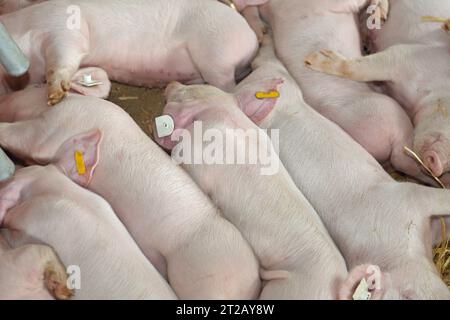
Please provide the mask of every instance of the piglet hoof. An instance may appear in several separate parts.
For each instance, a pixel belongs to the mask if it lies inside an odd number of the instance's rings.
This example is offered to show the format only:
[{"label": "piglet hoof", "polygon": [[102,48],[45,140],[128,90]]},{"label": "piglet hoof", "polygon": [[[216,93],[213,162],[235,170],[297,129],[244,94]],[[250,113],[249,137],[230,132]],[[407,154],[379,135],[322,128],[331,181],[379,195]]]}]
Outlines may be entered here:
[{"label": "piglet hoof", "polygon": [[346,61],[344,57],[337,53],[329,50],[321,50],[323,51],[312,53],[306,58],[305,63],[308,67],[316,71],[323,72],[329,74],[342,76],[344,72],[342,72],[346,67]]},{"label": "piglet hoof", "polygon": [[69,289],[67,286],[67,275],[65,269],[61,263],[57,260],[51,260],[48,264],[45,270],[44,275],[44,279],[45,285],[49,292],[58,300],[67,300],[71,298],[74,294],[73,290]]},{"label": "piglet hoof", "polygon": [[387,20],[389,12],[389,0],[371,0],[371,6],[374,6],[378,8],[379,9],[380,17],[381,21],[385,22]]},{"label": "piglet hoof", "polygon": [[48,105],[53,106],[57,104],[65,98],[71,87],[71,83],[69,73],[62,71],[58,73],[57,72],[49,71],[47,75],[48,91]]},{"label": "piglet hoof", "polygon": [[70,88],[70,84],[69,82],[69,87],[67,88],[65,84],[63,88],[63,86],[62,85],[60,89],[56,90],[49,91],[48,98],[48,104],[49,106],[53,106],[57,104],[63,100],[66,96]]}]

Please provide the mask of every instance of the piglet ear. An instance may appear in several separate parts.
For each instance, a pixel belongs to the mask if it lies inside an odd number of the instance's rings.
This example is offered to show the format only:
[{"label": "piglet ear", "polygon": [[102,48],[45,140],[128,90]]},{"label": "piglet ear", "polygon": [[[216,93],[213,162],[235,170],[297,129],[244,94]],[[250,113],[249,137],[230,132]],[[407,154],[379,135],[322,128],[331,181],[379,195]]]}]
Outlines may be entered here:
[{"label": "piglet ear", "polygon": [[236,95],[239,107],[255,124],[259,125],[270,113],[274,108],[280,95],[278,89],[283,84],[284,80],[280,78],[276,78],[272,79],[267,79],[252,83],[249,85],[241,88]]},{"label": "piglet ear", "polygon": [[75,182],[84,187],[87,187],[92,179],[96,167],[99,161],[99,148],[102,138],[102,133],[98,129],[90,132],[74,136],[65,142],[57,152],[57,165],[62,169],[65,174]]},{"label": "piglet ear", "polygon": [[249,6],[255,6],[262,5],[269,2],[269,0],[234,0],[234,4],[235,4],[237,9],[240,11]]},{"label": "piglet ear", "polygon": [[158,136],[157,130],[154,130],[154,136],[156,141],[159,145],[165,149],[170,151],[178,144],[184,130],[194,123],[196,117],[201,111],[205,109],[202,105],[195,101],[190,102],[186,102],[182,103],[178,102],[169,102],[164,109],[163,115],[171,118],[173,122],[173,129],[171,134],[163,137]]},{"label": "piglet ear", "polygon": [[[111,88],[111,83],[107,74],[103,69],[91,67],[92,68],[84,68],[79,70],[73,77],[71,83],[71,90],[77,93],[87,96],[91,96],[99,98],[104,99],[108,98]],[[91,80],[86,82],[87,78]]]},{"label": "piglet ear", "polygon": [[[356,267],[350,271],[349,276],[341,286],[337,297],[341,300],[353,300],[356,293],[356,296],[359,290],[361,294],[365,291],[370,293],[370,300],[378,300],[382,299],[390,285],[389,277],[387,273],[382,273],[379,267],[375,265],[365,264]],[[364,290],[362,283],[363,280],[367,286],[368,290]],[[359,295],[359,299],[363,299],[360,293]]]}]

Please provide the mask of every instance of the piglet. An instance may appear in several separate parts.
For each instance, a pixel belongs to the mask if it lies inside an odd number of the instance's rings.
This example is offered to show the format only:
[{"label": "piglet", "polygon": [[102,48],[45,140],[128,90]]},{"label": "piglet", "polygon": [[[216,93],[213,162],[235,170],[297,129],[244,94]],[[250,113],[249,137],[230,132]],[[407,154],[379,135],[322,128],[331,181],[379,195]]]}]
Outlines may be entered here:
[{"label": "piglet", "polygon": [[[67,176],[79,184],[97,193],[109,202],[148,259],[168,280],[179,298],[192,299],[237,299],[254,298],[259,294],[260,284],[257,261],[250,247],[234,226],[229,223],[182,169],[175,165],[167,154],[144,133],[127,113],[117,106],[107,101],[73,94],[66,98],[58,108],[49,108],[46,103],[46,87],[14,93],[0,105],[0,120],[19,121],[0,124],[0,145],[27,162],[43,164],[58,163]],[[77,151],[84,154],[85,174],[78,174],[74,155]]]},{"label": "piglet", "polygon": [[[395,99],[399,101],[414,123],[414,131],[411,135],[413,149],[423,161],[428,168],[448,186],[450,182],[450,119],[448,115],[450,111],[450,83],[448,79],[450,68],[447,36],[436,23],[421,22],[422,16],[450,16],[450,2],[438,0],[397,0],[391,2],[390,16],[385,25],[379,30],[371,30],[370,38],[377,53],[363,58],[350,56],[345,52],[339,52],[327,50],[312,53],[307,59],[307,63],[312,69],[334,75],[363,82],[378,81],[384,81],[389,92]],[[321,49],[327,49],[336,50],[325,45]]]},{"label": "piglet", "polygon": [[[414,184],[395,182],[382,168],[377,161],[335,124],[321,116],[304,102],[300,89],[284,67],[276,58],[271,41],[268,36],[253,66],[254,72],[236,87],[235,105],[241,109],[262,128],[279,129],[280,157],[295,183],[315,208],[344,257],[350,272],[348,279],[341,285],[339,298],[350,299],[363,278],[369,282],[373,299],[450,299],[450,292],[440,277],[432,260],[432,242],[431,219],[436,216],[448,217],[450,212],[450,191],[431,188]],[[266,101],[258,100],[255,96],[259,91],[279,91],[279,100]],[[284,84],[280,84],[280,79],[284,79]]]},{"label": "piglet", "polygon": [[6,229],[3,234],[14,247],[36,242],[49,244],[56,250],[65,265],[72,268],[73,272],[69,281],[75,292],[74,298],[79,299],[174,299],[175,295],[167,283],[154,267],[147,260],[117,217],[107,202],[97,195],[77,185],[61,172],[59,166],[64,166],[65,155],[61,157],[62,163],[45,167],[33,166],[18,170],[13,178],[0,189],[0,198],[4,200],[0,207],[0,216]]},{"label": "piglet", "polygon": [[[131,0],[127,1],[115,0],[62,0],[43,2],[0,17],[1,21],[31,61],[28,84],[41,83],[45,78],[48,84],[48,101],[51,106],[62,100],[69,90],[72,77],[82,67],[98,66],[106,70],[110,79],[134,85],[153,87],[162,86],[172,80],[177,80],[189,83],[200,83],[207,82],[229,91],[235,86],[235,76],[239,78],[248,72],[248,66],[256,52],[258,44],[255,34],[242,17],[231,9],[215,1],[191,0]],[[0,94],[11,87],[3,73],[0,77],[3,85]]]},{"label": "piglet", "polygon": [[341,1],[329,0],[272,0],[260,9],[263,17],[268,20],[273,30],[277,54],[302,89],[306,102],[317,111],[340,126],[380,162],[388,166],[392,165],[395,169],[430,183],[434,182],[423,173],[417,163],[403,152],[405,146],[412,147],[412,123],[399,104],[388,96],[375,91],[367,84],[359,83],[322,74],[310,70],[303,62],[310,53],[323,48],[331,48],[342,52],[351,57],[362,57],[360,35],[356,18],[358,12],[371,3],[378,9],[380,20],[386,17],[388,8],[386,0],[345,0]]},{"label": "piglet", "polygon": [[[172,83],[166,90],[167,103],[163,114],[171,116],[174,120],[176,130],[171,137],[157,140],[165,149],[173,149],[172,154],[185,153],[192,149],[194,158],[198,150],[208,153],[210,140],[202,140],[202,134],[209,137],[208,130],[217,139],[224,137],[221,143],[215,151],[217,158],[207,163],[195,163],[193,158],[182,158],[182,164],[206,194],[210,195],[228,220],[236,226],[254,249],[261,265],[261,276],[265,283],[260,298],[265,299],[337,299],[338,284],[345,279],[347,272],[344,260],[334,244],[315,211],[297,188],[280,162],[269,138],[239,110],[233,97],[211,86],[199,85],[185,86],[179,83]],[[242,165],[225,162],[224,159],[255,156],[254,163],[246,162]],[[183,141],[173,148],[179,134],[183,134]],[[187,139],[180,130],[186,130],[191,134],[192,140]],[[203,132],[199,132],[194,126],[202,124]],[[241,97],[245,100],[251,97]],[[267,158],[261,155],[267,153]]]},{"label": "piglet", "polygon": [[[11,248],[4,238],[0,234],[0,300],[43,300],[60,299],[65,300],[71,297],[73,293],[67,286],[67,278],[66,269],[54,251],[49,246],[33,244],[14,248]],[[2,202],[6,201],[2,197]]]}]

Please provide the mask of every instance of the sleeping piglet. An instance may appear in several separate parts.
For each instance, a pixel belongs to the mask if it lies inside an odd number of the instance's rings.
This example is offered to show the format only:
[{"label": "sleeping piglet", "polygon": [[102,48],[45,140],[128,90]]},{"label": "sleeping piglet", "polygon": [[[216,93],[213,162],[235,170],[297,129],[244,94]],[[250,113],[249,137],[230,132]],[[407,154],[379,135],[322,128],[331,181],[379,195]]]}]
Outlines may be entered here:
[{"label": "sleeping piglet", "polygon": [[363,82],[380,81],[384,82],[388,91],[395,99],[399,101],[414,123],[414,131],[411,135],[414,150],[423,161],[428,168],[448,186],[450,182],[450,82],[448,78],[450,71],[450,54],[448,50],[448,37],[441,29],[439,24],[426,22],[422,22],[423,16],[450,16],[450,2],[438,0],[396,0],[391,2],[389,18],[380,30],[371,30],[369,34],[374,48],[378,53],[363,57],[350,57],[344,52],[329,51],[325,45],[322,51],[311,53],[307,60],[308,65],[315,70],[342,77]]},{"label": "sleeping piglet", "polygon": [[367,6],[376,7],[380,20],[387,15],[387,0],[270,0],[267,5],[262,6],[261,13],[272,27],[277,55],[301,88],[305,101],[318,112],[337,124],[379,161],[404,173],[427,182],[434,183],[422,170],[416,161],[405,154],[404,146],[412,148],[412,136],[413,128],[411,120],[399,104],[389,96],[375,91],[367,84],[334,77],[311,70],[303,63],[311,52],[325,48],[337,50],[352,58],[362,57],[360,33],[356,19],[357,14]]},{"label": "sleeping piglet", "polygon": [[[0,120],[14,122],[10,123],[0,123],[0,145],[28,163],[59,163],[65,174],[82,186],[87,187],[107,200],[146,256],[159,271],[168,278],[170,284],[179,298],[192,299],[248,299],[256,297],[261,289],[257,261],[250,247],[233,225],[223,218],[218,210],[183,170],[175,165],[167,154],[142,131],[128,114],[119,107],[105,100],[77,95],[69,95],[58,108],[49,108],[46,103],[46,87],[41,87],[12,93],[0,103]],[[82,175],[78,173],[74,155],[76,151],[84,154],[86,171]]]},{"label": "sleeping piglet", "polygon": [[[182,81],[188,83],[200,83],[207,82],[226,90],[231,90],[235,85],[235,77],[240,77],[248,71],[248,66],[256,53],[258,46],[256,35],[241,16],[229,8],[215,1],[191,0],[95,0],[62,0],[58,1],[46,1],[9,14],[0,16],[0,20],[31,62],[28,79],[22,80],[31,84],[41,83],[46,80],[48,85],[48,101],[51,106],[62,100],[70,89],[73,76],[82,67],[100,67],[106,71],[110,79],[128,84],[149,87],[162,86],[172,80]],[[0,94],[11,89],[11,80],[1,73]]]},{"label": "sleeping piglet", "polygon": [[[46,243],[57,251],[63,263],[67,266],[71,276],[69,282],[74,290],[74,298],[83,300],[100,299],[173,299],[177,297],[160,274],[147,260],[117,217],[107,202],[97,195],[79,186],[73,182],[60,171],[59,166],[65,167],[64,161],[73,154],[61,157],[61,163],[44,167],[35,166],[19,169],[11,180],[5,183],[0,190],[1,203],[0,208],[0,221],[6,229],[2,232],[7,241],[16,247],[33,243]],[[19,281],[16,286],[22,286]]]},{"label": "sleeping piglet", "polygon": [[[321,116],[304,102],[300,89],[284,67],[276,58],[270,37],[266,37],[263,47],[253,65],[254,71],[236,89],[235,107],[239,107],[261,128],[280,129],[280,158],[296,184],[316,210],[345,258],[350,274],[340,289],[340,298],[349,299],[362,279],[371,274],[376,278],[371,292],[372,298],[399,299],[450,299],[450,292],[440,277],[432,260],[432,244],[431,219],[436,216],[448,217],[450,210],[450,191],[431,188],[414,184],[396,182],[389,176],[372,156],[335,124]],[[258,100],[255,95],[258,91],[279,91],[279,98],[271,101]]]},{"label": "sleeping piglet", "polygon": [[[254,249],[261,266],[261,277],[265,281],[260,299],[337,299],[338,285],[346,278],[347,272],[344,260],[324,227],[317,214],[295,185],[279,160],[269,138],[236,107],[234,98],[212,86],[200,85],[185,86],[179,83],[171,83],[166,90],[167,104],[163,113],[174,119],[176,129],[172,135],[158,140],[163,147],[172,150],[172,155],[190,153],[195,157],[202,149],[205,153],[203,157],[214,153],[217,157],[207,162],[199,163],[183,156],[182,165],[190,174],[206,194],[210,195],[228,220],[236,226]],[[176,139],[186,129],[193,138],[188,140],[183,134],[183,140],[177,144]],[[213,152],[211,150],[211,139],[217,139],[224,138]],[[195,127],[202,124],[203,132],[199,132]],[[244,102],[252,97],[242,96]],[[233,159],[230,163],[226,159]]]}]

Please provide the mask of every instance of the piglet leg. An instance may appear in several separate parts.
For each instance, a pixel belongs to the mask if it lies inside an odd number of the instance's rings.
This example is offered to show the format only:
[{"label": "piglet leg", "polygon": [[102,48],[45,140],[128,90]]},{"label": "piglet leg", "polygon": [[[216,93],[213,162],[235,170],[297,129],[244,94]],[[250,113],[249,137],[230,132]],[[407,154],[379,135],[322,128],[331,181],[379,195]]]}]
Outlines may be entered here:
[{"label": "piglet leg", "polygon": [[73,35],[67,32],[62,32],[54,36],[45,47],[46,49],[45,55],[47,68],[48,98],[48,105],[54,105],[60,102],[67,94],[71,87],[71,80],[79,68],[82,60],[88,51],[88,42],[84,36],[80,34]]},{"label": "piglet leg", "polygon": [[[328,50],[321,50],[323,51],[313,53],[306,58],[305,63],[311,69],[328,74],[363,82],[380,81],[395,81],[394,77],[399,55],[395,47],[394,47],[383,52],[360,58],[352,60],[350,60],[336,52]],[[405,52],[405,50],[398,50],[401,52]]]},{"label": "piglet leg", "polygon": [[266,32],[266,27],[260,16],[259,9],[257,6],[250,6],[245,8],[244,8],[241,13],[247,21],[250,26],[255,32],[257,36],[259,44],[260,43],[261,43]]}]

